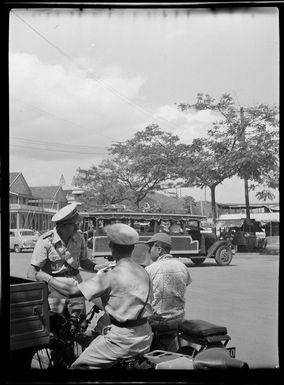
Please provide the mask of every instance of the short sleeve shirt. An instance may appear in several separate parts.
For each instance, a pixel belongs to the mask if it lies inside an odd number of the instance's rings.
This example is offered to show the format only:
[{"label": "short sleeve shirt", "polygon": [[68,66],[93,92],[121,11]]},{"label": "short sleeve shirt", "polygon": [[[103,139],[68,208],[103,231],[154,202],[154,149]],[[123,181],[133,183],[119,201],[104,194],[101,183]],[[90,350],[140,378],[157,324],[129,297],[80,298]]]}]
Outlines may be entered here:
[{"label": "short sleeve shirt", "polygon": [[[90,301],[101,296],[102,303],[106,312],[112,317],[121,322],[128,320],[134,320],[140,317],[148,317],[152,315],[151,300],[152,302],[152,284],[150,278],[144,268],[140,266],[129,258],[123,258],[117,262],[116,266],[111,270],[97,274],[92,278],[82,282],[78,286],[85,298]],[[140,313],[146,301],[146,305],[140,315]],[[150,291],[148,296],[149,288]]]},{"label": "short sleeve shirt", "polygon": [[77,231],[73,232],[66,246],[57,233],[55,228],[39,237],[34,249],[31,259],[31,264],[40,268],[44,271],[50,274],[64,273],[69,270],[78,269],[82,260],[87,259],[87,250],[83,234]]},{"label": "short sleeve shirt", "polygon": [[158,258],[158,260],[145,268],[151,277],[153,284],[153,294],[154,298],[152,304],[154,315],[168,320],[178,318],[182,318],[184,315],[185,299],[186,288],[192,281],[188,269],[181,261],[169,254],[167,254]]}]

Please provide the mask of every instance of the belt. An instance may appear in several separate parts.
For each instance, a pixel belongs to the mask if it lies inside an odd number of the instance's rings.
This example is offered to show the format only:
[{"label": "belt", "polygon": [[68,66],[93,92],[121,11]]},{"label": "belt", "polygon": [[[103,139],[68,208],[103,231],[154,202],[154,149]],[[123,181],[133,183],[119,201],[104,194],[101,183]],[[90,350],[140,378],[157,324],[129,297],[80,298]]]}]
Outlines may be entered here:
[{"label": "belt", "polygon": [[70,270],[56,274],[56,273],[52,276],[54,277],[74,277],[79,274],[79,270],[75,269],[70,271]]},{"label": "belt", "polygon": [[147,323],[148,319],[146,318],[141,318],[134,320],[128,320],[124,322],[120,322],[115,319],[111,317],[110,316],[111,323],[116,326],[121,327],[133,327],[142,325],[146,323]]}]

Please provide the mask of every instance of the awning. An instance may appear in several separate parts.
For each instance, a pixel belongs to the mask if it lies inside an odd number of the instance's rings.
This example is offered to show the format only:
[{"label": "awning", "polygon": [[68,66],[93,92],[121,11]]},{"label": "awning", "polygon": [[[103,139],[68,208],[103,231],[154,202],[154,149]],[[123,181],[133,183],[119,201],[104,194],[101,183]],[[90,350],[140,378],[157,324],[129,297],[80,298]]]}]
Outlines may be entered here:
[{"label": "awning", "polygon": [[216,223],[217,228],[220,227],[239,227],[243,225],[244,219],[229,219],[227,220],[217,220],[217,225]]}]

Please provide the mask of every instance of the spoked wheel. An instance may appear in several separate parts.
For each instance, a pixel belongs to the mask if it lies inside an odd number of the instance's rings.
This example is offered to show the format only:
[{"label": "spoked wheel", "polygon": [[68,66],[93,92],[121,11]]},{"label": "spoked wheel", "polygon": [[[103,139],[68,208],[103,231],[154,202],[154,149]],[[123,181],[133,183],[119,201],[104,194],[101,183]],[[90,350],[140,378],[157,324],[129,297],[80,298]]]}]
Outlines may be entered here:
[{"label": "spoked wheel", "polygon": [[46,347],[41,349],[36,350],[31,360],[31,369],[50,369],[55,367],[54,361],[53,359],[54,353],[50,348]]},{"label": "spoked wheel", "polygon": [[69,368],[72,364],[79,356],[83,350],[82,346],[79,343],[75,342],[69,345],[58,343],[52,343],[45,347],[39,349],[35,351],[32,357],[31,362],[31,369],[65,369]]},{"label": "spoked wheel", "polygon": [[216,252],[215,259],[216,263],[221,266],[226,266],[230,264],[233,256],[232,251],[230,247],[226,245],[221,245]]}]

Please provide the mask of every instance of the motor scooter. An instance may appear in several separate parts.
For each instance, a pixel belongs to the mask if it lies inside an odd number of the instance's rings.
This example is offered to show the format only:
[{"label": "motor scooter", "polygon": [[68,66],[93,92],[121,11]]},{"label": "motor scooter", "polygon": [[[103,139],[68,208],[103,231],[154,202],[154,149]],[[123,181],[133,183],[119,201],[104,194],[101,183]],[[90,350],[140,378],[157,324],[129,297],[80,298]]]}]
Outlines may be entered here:
[{"label": "motor scooter", "polygon": [[[226,347],[231,338],[228,334],[226,327],[218,325],[202,320],[185,320],[178,325],[179,328],[166,331],[154,331],[154,335],[152,347],[161,347],[165,350],[155,350],[145,355],[147,359],[157,364],[156,369],[175,368],[173,366],[184,369],[202,369],[217,368],[221,369],[230,368],[248,369],[249,367],[247,363],[236,358],[236,347]],[[191,366],[188,360],[191,359]],[[184,359],[186,356],[187,360]]]},{"label": "motor scooter", "polygon": [[[185,320],[178,325],[178,328],[159,331],[153,329],[153,341],[149,352],[145,354],[121,360],[114,368],[135,369],[181,369],[185,370],[192,369],[227,369],[231,368],[240,369],[248,369],[249,367],[247,363],[236,358],[236,347],[226,347],[231,338],[228,334],[226,327],[218,325],[202,320]],[[92,315],[101,311],[95,304],[90,311]],[[91,317],[85,321],[85,326],[91,322]]]}]

